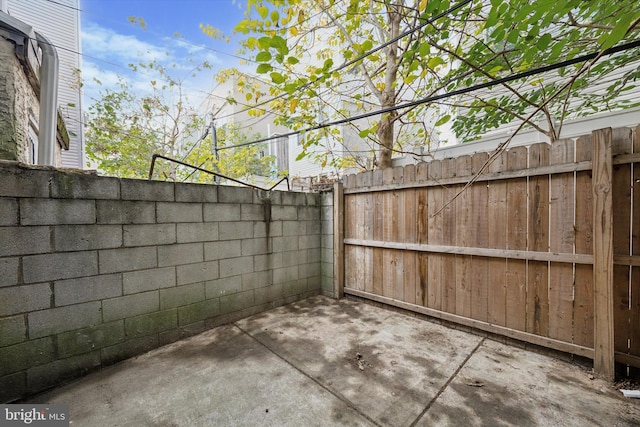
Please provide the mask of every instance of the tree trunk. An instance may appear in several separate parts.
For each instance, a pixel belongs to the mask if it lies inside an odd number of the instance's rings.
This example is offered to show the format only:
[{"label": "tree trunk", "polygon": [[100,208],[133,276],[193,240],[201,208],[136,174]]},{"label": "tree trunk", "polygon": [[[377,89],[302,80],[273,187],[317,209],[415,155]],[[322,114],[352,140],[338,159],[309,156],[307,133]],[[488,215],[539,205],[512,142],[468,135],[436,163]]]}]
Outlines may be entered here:
[{"label": "tree trunk", "polygon": [[391,163],[394,141],[394,124],[398,114],[395,111],[384,115],[380,120],[377,131],[377,135],[379,142],[379,146],[377,160],[377,168],[382,169],[391,167]]}]

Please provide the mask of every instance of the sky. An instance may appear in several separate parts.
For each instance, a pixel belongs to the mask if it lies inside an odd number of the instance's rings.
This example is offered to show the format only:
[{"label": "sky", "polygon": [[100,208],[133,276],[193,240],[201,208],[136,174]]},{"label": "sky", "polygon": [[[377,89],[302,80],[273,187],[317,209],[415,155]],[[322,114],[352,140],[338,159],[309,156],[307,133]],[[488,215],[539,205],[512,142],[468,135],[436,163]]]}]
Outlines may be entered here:
[{"label": "sky", "polygon": [[[239,59],[232,55],[237,55],[239,36],[232,33],[233,27],[243,19],[247,0],[80,0],[81,30],[85,109],[97,99],[101,88],[115,88],[119,78],[125,79],[132,88],[140,93],[149,90],[149,82],[158,76],[146,71],[133,73],[127,65],[155,60],[178,78],[183,80],[183,86],[192,104],[201,106],[205,103],[206,93],[212,91],[216,85],[213,76],[218,69],[240,66]],[[229,38],[229,42],[215,39],[205,34],[200,28],[200,24],[213,26]],[[193,67],[205,61],[212,65],[213,69],[192,75]],[[144,26],[130,22],[129,17],[142,18]],[[94,79],[98,79],[102,85],[97,84]]]}]

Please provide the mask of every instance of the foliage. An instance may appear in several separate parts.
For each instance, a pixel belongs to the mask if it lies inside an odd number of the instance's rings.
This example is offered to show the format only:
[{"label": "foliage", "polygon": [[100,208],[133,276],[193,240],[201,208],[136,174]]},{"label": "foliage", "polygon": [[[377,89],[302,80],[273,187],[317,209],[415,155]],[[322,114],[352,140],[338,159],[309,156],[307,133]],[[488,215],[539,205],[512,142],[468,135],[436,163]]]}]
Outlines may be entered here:
[{"label": "foliage", "polygon": [[[274,157],[267,154],[267,143],[247,145],[243,147],[229,148],[224,148],[262,138],[260,134],[245,134],[238,124],[227,124],[219,128],[216,133],[218,152],[217,159],[213,145],[213,136],[207,138],[206,143],[200,143],[192,149],[187,157],[188,163],[201,167],[244,182],[254,183],[256,176],[269,177],[272,173],[274,165]],[[214,182],[213,175],[197,172],[191,176],[190,180],[197,182]]]},{"label": "foliage", "polygon": [[[593,52],[599,52],[637,37],[640,19],[640,4],[634,0],[603,2],[576,0],[474,0],[463,2],[463,6],[427,24],[428,20],[448,10],[453,4],[447,0],[317,0],[248,0],[246,16],[235,29],[246,36],[243,47],[258,63],[256,72],[271,79],[272,86],[268,93],[258,93],[250,87],[245,88],[248,102],[265,95],[278,96],[268,107],[287,116],[278,122],[295,130],[308,128],[321,122],[349,117],[355,111],[360,113],[400,105],[407,102],[461,89]],[[552,141],[559,137],[563,120],[597,111],[636,106],[639,102],[621,98],[620,94],[634,87],[640,74],[637,58],[640,50],[635,48],[610,57],[599,56],[585,67],[581,64],[503,84],[498,87],[386,113],[372,119],[349,124],[365,143],[376,149],[378,167],[389,167],[392,152],[437,142],[438,129],[451,125],[459,139],[468,140],[506,123],[522,121],[547,134]],[[332,129],[323,133],[307,133],[304,142],[307,147],[332,137],[340,143],[341,131]],[[359,58],[384,42],[386,47],[345,68],[336,68],[339,64]],[[611,77],[622,69],[622,77]]]},{"label": "foliage", "polygon": [[[102,90],[100,99],[91,104],[88,110],[88,121],[86,130],[87,156],[105,174],[119,177],[138,178],[147,178],[152,155],[159,154],[174,158],[180,156],[189,142],[196,139],[204,127],[204,120],[189,104],[188,99],[183,90],[181,81],[174,80],[162,66],[153,62],[131,66],[136,71],[142,69],[155,71],[159,75],[159,80],[151,80],[143,95],[138,96],[126,81],[121,79],[118,88]],[[158,162],[155,176],[173,180],[178,178],[175,165]]]}]

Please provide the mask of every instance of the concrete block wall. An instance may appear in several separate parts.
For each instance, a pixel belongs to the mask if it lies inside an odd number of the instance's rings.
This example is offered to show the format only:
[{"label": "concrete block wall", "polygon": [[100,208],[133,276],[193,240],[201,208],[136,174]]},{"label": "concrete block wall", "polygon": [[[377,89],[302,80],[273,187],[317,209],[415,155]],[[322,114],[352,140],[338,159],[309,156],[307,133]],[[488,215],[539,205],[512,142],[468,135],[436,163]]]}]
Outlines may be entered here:
[{"label": "concrete block wall", "polygon": [[224,323],[325,291],[329,222],[326,195],[282,192],[263,192],[247,188],[128,180],[29,167],[13,162],[0,161],[0,402],[8,402],[45,389],[88,372]]}]

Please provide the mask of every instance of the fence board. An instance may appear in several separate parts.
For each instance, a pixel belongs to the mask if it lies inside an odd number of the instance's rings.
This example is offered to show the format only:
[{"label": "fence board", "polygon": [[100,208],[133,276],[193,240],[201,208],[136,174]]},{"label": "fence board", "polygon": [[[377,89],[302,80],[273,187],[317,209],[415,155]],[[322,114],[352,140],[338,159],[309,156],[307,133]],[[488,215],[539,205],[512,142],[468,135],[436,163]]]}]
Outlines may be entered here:
[{"label": "fence board", "polygon": [[[444,291],[442,297],[442,309],[450,313],[456,313],[456,307],[457,276],[456,267],[456,255],[445,255],[441,257],[442,263],[442,279],[444,287]],[[456,246],[456,223],[457,201],[452,199],[457,193],[454,187],[447,186],[443,186],[443,201],[445,205],[443,209],[443,244]],[[442,178],[448,178],[455,177],[457,169],[456,159],[446,159],[442,161]]]},{"label": "fence board", "polygon": [[[527,322],[526,331],[532,333],[548,337],[549,326],[548,262],[535,262],[529,261],[528,266],[527,313]],[[529,214],[528,235],[529,249],[535,251],[548,251],[549,247],[549,175],[530,177],[528,185],[529,203]],[[550,148],[549,144],[534,144],[529,149],[529,168],[543,167],[549,165]]]},{"label": "fence board", "polygon": [[[471,317],[476,320],[487,321],[488,317],[488,266],[487,259],[483,257],[473,256],[471,260],[472,264],[472,276]],[[488,247],[488,229],[487,225],[488,209],[488,192],[486,183],[475,183],[469,191],[471,192],[471,205],[473,206],[472,225],[473,231],[470,245],[474,247]],[[481,169],[488,159],[488,153],[477,153],[472,158],[472,173],[477,173]]]},{"label": "fence board", "polygon": [[[443,244],[443,212],[441,211],[443,204],[443,191],[442,187],[431,187],[428,193],[428,239],[430,244]],[[441,310],[442,306],[443,281],[442,280],[442,255],[438,254],[430,254],[428,260],[428,285],[427,306],[434,309]],[[430,163],[429,168],[429,175],[430,179],[437,180],[441,178],[441,162],[437,160]]]},{"label": "fence board", "polygon": [[[574,209],[575,205],[574,178],[573,173],[551,175],[550,182],[550,231],[550,251],[555,252],[572,253],[574,249]],[[573,303],[574,277],[572,264],[551,262],[549,268],[549,337],[568,342],[572,342]],[[574,161],[574,144],[572,140],[560,140],[551,145],[550,164],[562,164]]]},{"label": "fence board", "polygon": [[[575,265],[574,325],[573,338],[575,344],[593,347],[593,303],[594,299],[593,290],[593,267],[588,265]],[[576,214],[575,227],[576,231],[575,244],[576,253],[583,254],[593,254],[593,203],[591,175],[589,172],[576,172]],[[583,161],[592,160],[592,148],[590,135],[576,139],[576,161]]]},{"label": "fence board", "polygon": [[[631,181],[633,164],[621,164],[613,166],[612,186],[615,190],[612,195],[613,199],[612,203],[615,208],[613,214],[613,255],[630,255],[631,235],[631,208],[632,186]],[[630,294],[631,268],[627,265],[614,265],[614,299],[613,303],[615,324],[614,335],[614,346],[616,352],[629,353],[629,341],[631,333],[630,316]],[[629,154],[632,149],[632,141],[617,129],[612,132],[612,149],[615,154]],[[622,368],[626,372],[626,367]]]},{"label": "fence board", "polygon": [[[489,182],[488,189],[488,206],[491,214],[488,219],[489,241],[489,248],[506,249],[506,242],[507,232],[506,228],[507,220],[507,183],[502,180]],[[488,267],[488,301],[489,323],[506,326],[506,259],[491,259],[487,261]],[[507,154],[503,151],[489,166],[489,172],[500,172],[507,170]]]},{"label": "fence board", "polygon": [[[629,353],[635,356],[640,356],[640,268],[633,267],[631,273],[630,336]],[[640,163],[635,163],[632,167],[633,178],[632,183],[633,200],[632,223],[632,240],[631,245],[632,255],[640,255]],[[640,153],[640,125],[634,131],[632,136],[633,142],[632,151],[635,153]],[[640,377],[640,363],[630,370],[634,377]]]},{"label": "fence board", "polygon": [[[527,250],[527,178],[508,180],[507,185],[507,240],[506,245],[507,249]],[[507,260],[506,284],[507,288],[506,326],[519,330],[526,330],[526,260]],[[507,170],[511,171],[527,169],[527,147],[518,147],[508,150],[507,155]]]},{"label": "fence board", "polygon": [[[456,200],[455,231],[455,245],[459,247],[470,247],[472,244],[471,240],[473,236],[472,222],[474,207],[471,201],[471,189],[463,190],[463,185],[458,185],[453,187],[454,194],[459,194]],[[455,260],[456,278],[455,313],[462,316],[471,317],[471,307],[473,279],[472,270],[472,256],[468,255],[456,255]],[[470,156],[463,156],[456,159],[456,176],[470,176],[472,168],[472,160]]]}]

